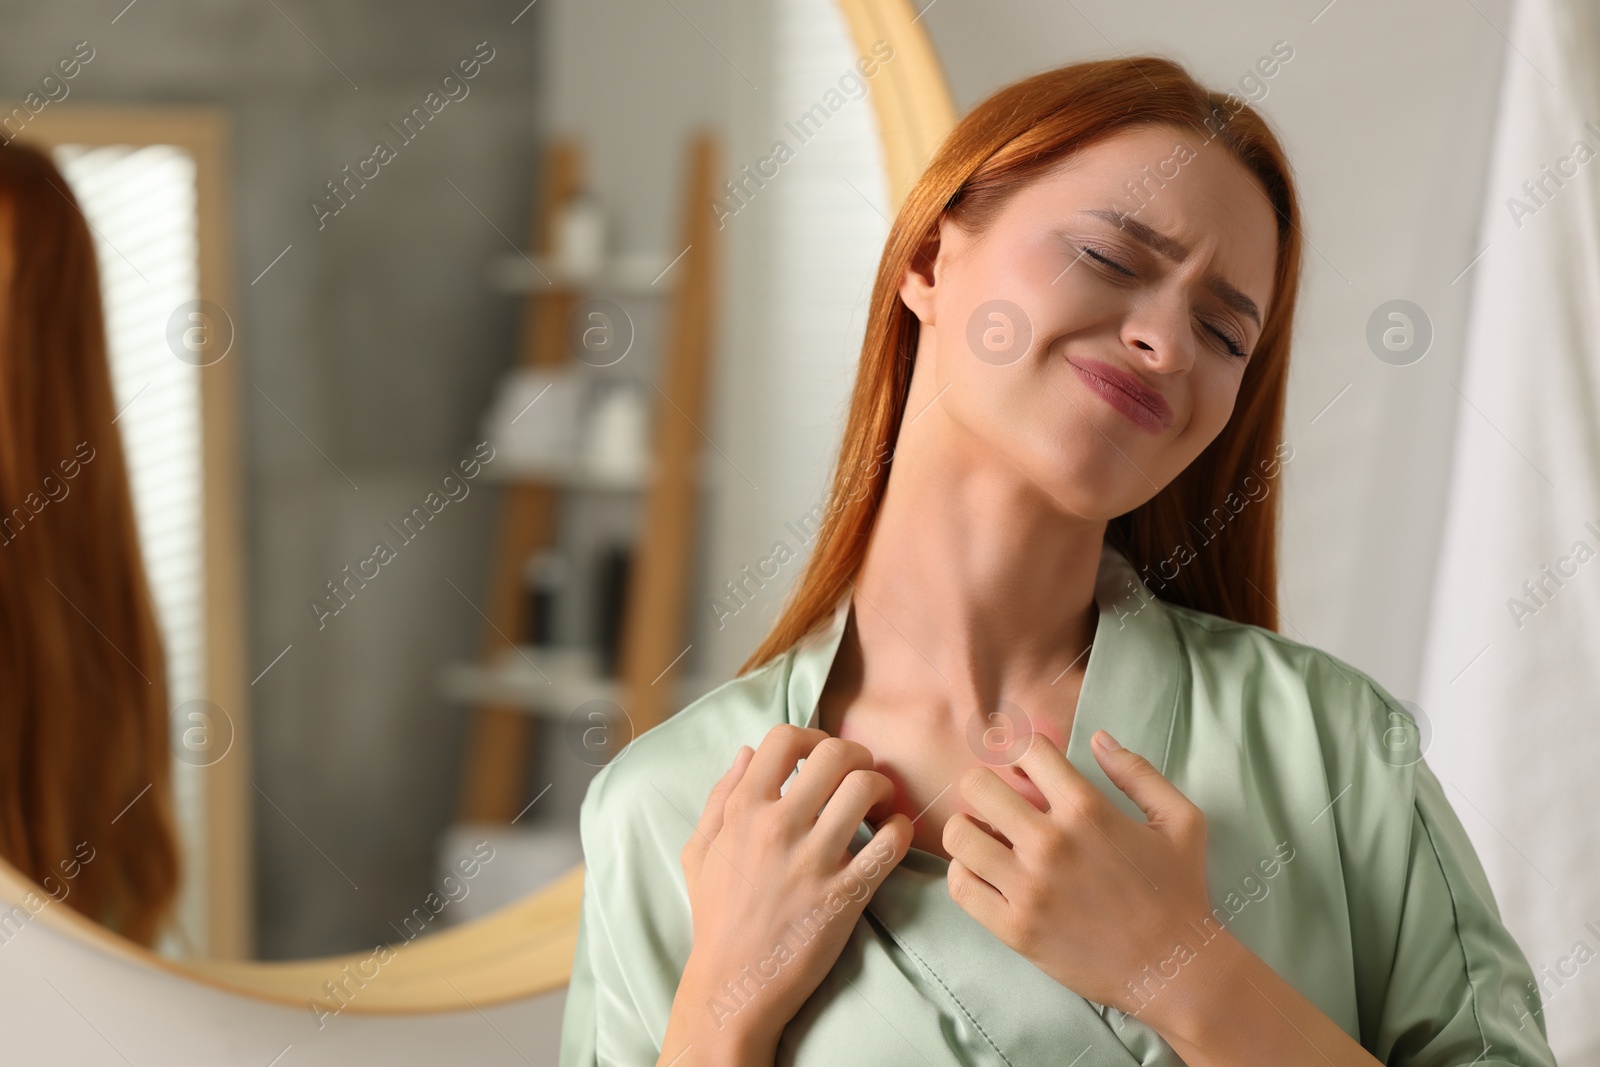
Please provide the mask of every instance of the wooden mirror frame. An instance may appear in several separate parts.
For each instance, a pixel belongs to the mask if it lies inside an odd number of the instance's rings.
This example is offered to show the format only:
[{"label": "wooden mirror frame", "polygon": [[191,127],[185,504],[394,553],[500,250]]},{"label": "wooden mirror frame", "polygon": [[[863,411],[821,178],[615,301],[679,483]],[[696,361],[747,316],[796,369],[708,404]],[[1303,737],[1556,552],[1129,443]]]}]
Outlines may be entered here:
[{"label": "wooden mirror frame", "polygon": [[[370,961],[371,952],[273,963],[238,959],[247,943],[249,836],[243,759],[207,768],[208,847],[216,850],[208,870],[208,930],[214,958],[171,959],[122,938],[72,909],[52,902],[44,890],[0,859],[0,910],[21,909],[62,935],[137,966],[156,969],[257,999],[301,1007],[326,995],[323,984]],[[385,982],[375,983],[344,1009],[356,1015],[458,1011],[528,998],[563,988],[570,978],[581,908],[583,868],[580,864],[535,894],[486,916],[399,947],[384,965]],[[870,54],[872,43],[885,39],[894,49],[894,61],[879,68],[871,94],[883,147],[890,206],[896,210],[957,119],[947,82],[911,0],[836,0],[860,55]],[[224,360],[203,378],[208,619],[215,627],[207,655],[212,698],[231,708],[246,707],[237,484],[238,450],[231,413],[238,397],[237,359]],[[63,108],[44,112],[26,129],[24,138],[45,146],[61,143],[159,143],[186,146],[197,160],[200,224],[222,233],[229,217],[225,202],[226,121],[218,111],[162,109],[167,121],[138,127],[137,140],[120,109]],[[228,255],[208,262],[202,253],[199,295],[226,307],[233,305]],[[236,746],[246,738],[242,710],[236,723]]]}]

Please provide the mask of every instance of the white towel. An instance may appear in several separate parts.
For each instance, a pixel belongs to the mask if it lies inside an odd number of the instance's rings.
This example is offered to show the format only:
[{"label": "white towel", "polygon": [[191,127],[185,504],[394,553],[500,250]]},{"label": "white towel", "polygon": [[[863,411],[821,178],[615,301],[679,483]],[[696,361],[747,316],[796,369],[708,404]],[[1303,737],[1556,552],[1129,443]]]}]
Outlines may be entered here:
[{"label": "white towel", "polygon": [[[1505,919],[1535,968],[1552,1046],[1562,1063],[1600,1063],[1600,730],[1600,345],[1600,96],[1593,81],[1600,62],[1600,30],[1583,0],[1519,0],[1515,5],[1480,241],[1481,257],[1461,281],[1473,284],[1462,375],[1447,400],[1458,407],[1454,461],[1418,700],[1433,732],[1426,754],[1478,849]],[[1514,991],[1485,990],[1509,1000]]]}]

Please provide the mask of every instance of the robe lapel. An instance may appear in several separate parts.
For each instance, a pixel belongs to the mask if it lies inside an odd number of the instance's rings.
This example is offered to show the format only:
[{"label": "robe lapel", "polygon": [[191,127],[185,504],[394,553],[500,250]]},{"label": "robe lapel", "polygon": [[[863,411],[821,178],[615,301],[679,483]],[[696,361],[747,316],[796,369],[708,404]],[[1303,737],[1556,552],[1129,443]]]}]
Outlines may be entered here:
[{"label": "robe lapel", "polygon": [[[1136,1020],[1088,1001],[1054,981],[996,938],[949,897],[946,880],[947,860],[914,848],[876,891],[865,919],[901,947],[1006,1062],[1017,1067],[1111,1067],[1180,1063],[1158,1035]],[[1172,622],[1125,558],[1110,545],[1104,546],[1094,593],[1100,613],[1066,751],[1067,758],[1124,812],[1139,820],[1143,814],[1103,775],[1088,746],[1091,735],[1102,727],[1165,773],[1171,729],[1185,669]],[[850,605],[848,593],[840,601],[830,625],[799,645],[788,682],[788,722],[812,725],[818,700],[844,631]],[[865,821],[856,829],[855,848],[869,843],[874,829]]]}]

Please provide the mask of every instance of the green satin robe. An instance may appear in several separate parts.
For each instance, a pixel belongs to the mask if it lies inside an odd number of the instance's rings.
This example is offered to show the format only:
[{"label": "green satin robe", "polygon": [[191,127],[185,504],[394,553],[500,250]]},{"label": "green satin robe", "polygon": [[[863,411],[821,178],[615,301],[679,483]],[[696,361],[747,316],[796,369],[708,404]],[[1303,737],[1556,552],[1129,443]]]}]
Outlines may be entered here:
[{"label": "green satin robe", "polygon": [[[1209,885],[1215,927],[1224,926],[1383,1063],[1421,1067],[1553,1064],[1531,968],[1501,920],[1484,872],[1440,782],[1422,760],[1419,731],[1394,697],[1349,664],[1279,635],[1157,600],[1124,557],[1107,545],[1097,579],[1098,624],[1066,750],[1068,759],[1131,818],[1143,815],[1102,773],[1088,746],[1099,727],[1152,761],[1207,816]],[[680,856],[713,786],[743,743],[755,747],[778,722],[815,726],[817,704],[851,607],[846,595],[829,624],[762,668],[720,686],[638,739],[595,776],[581,808],[581,836],[587,866],[578,944],[565,1011],[560,1066],[654,1064],[693,933]],[[1183,1063],[1156,1032],[1131,1015],[1087,1001],[1008,948],[949,898],[943,859],[914,848],[877,891],[831,971],[784,1032],[776,1062],[811,1067],[851,1064],[1007,1064],[1013,1067],[1175,1067]],[[1216,933],[1210,925],[1129,981],[1147,999]],[[740,974],[729,987],[718,1012],[760,1002],[759,976]],[[851,848],[871,840],[864,821]],[[1325,1062],[1309,1047],[1304,1064]]]}]

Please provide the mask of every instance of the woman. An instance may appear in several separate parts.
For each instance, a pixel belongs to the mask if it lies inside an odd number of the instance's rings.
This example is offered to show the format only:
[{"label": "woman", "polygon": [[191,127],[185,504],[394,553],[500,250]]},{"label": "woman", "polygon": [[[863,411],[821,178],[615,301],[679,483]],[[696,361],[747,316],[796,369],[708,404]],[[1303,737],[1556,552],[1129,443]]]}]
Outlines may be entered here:
[{"label": "woman", "polygon": [[[44,898],[67,905],[144,945],[153,944],[171,910],[179,882],[179,856],[171,809],[166,680],[163,653],[143,571],[108,369],[95,251],[86,222],[58,168],[40,151],[15,142],[0,147],[0,509],[0,817],[0,856],[41,885]],[[0,936],[14,936],[20,917],[0,921]]]},{"label": "woman", "polygon": [[1300,259],[1297,201],[1282,150],[1259,116],[1237,99],[1207,92],[1172,62],[1145,58],[1068,66],[1002,89],[959,123],[901,209],[883,255],[829,513],[803,577],[773,632],[738,676],[642,737],[596,777],[584,802],[585,902],[563,1037],[562,1064],[1003,1063],[1018,1065],[1551,1064],[1529,964],[1503,926],[1470,843],[1418,750],[1415,725],[1390,694],[1350,666],[1274,633],[1277,475],[1293,448],[1281,439],[1287,362]]}]

